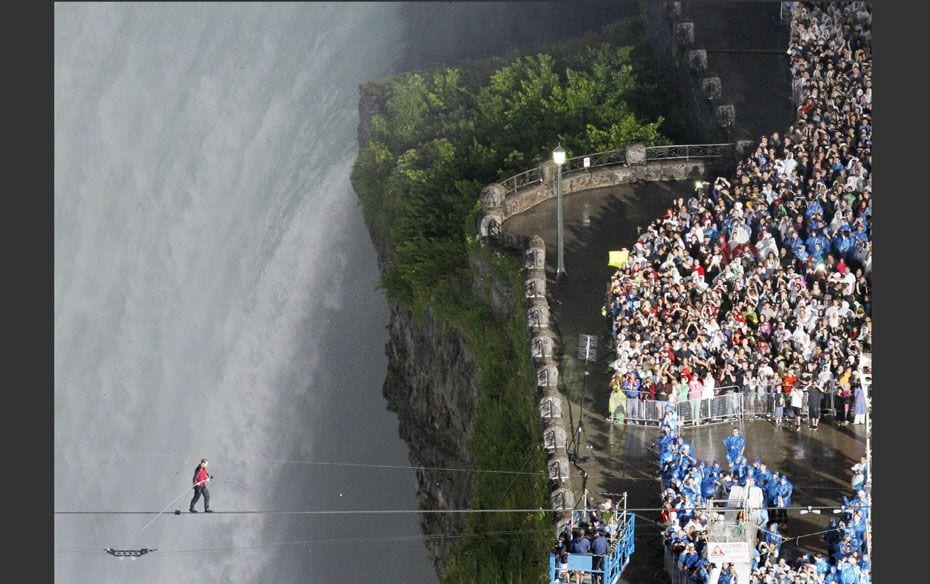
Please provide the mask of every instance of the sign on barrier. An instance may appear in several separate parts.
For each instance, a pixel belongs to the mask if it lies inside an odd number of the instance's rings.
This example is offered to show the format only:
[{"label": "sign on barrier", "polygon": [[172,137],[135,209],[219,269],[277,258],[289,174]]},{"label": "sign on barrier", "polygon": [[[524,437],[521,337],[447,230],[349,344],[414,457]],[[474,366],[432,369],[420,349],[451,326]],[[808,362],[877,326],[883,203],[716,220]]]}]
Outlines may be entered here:
[{"label": "sign on barrier", "polygon": [[591,572],[593,565],[593,556],[582,554],[569,554],[568,559],[568,569],[571,571],[580,571]]},{"label": "sign on barrier", "polygon": [[707,541],[706,546],[707,558],[713,563],[719,564],[729,562],[735,563],[746,562],[750,561],[748,542],[715,542]]}]

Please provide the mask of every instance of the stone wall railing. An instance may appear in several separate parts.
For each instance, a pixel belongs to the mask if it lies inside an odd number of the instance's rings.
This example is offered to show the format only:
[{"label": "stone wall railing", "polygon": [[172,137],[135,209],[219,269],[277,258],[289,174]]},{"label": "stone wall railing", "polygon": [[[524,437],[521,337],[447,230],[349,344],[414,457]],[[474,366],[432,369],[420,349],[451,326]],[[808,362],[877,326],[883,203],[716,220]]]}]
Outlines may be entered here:
[{"label": "stone wall railing", "polygon": [[[561,188],[563,195],[590,189],[606,187],[637,181],[702,179],[707,171],[708,162],[717,159],[727,159],[735,153],[732,144],[677,145],[648,147],[642,144],[631,144],[622,149],[574,157],[567,160],[563,167]],[[485,187],[480,195],[483,214],[478,229],[480,236],[485,237],[496,234],[507,219],[556,196],[557,165],[549,159],[538,167]]]}]

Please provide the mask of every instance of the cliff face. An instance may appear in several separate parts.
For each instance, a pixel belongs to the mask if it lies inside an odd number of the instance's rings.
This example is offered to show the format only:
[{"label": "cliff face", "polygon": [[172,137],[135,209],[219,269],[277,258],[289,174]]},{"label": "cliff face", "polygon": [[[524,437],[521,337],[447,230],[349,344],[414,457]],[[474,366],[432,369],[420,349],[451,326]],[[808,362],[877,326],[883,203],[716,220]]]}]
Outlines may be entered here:
[{"label": "cliff face", "polygon": [[[410,464],[421,468],[416,471],[418,501],[421,509],[468,509],[472,490],[471,473],[463,472],[428,470],[435,468],[469,468],[473,465],[467,450],[478,393],[474,360],[459,337],[439,327],[428,311],[419,319],[398,303],[389,301],[390,317],[388,326],[389,338],[386,348],[388,370],[383,389],[388,408],[398,415],[400,437],[408,443]],[[371,117],[384,108],[383,96],[375,83],[360,91],[358,139],[360,147],[365,147],[371,136]],[[463,529],[466,515],[461,513],[449,514],[420,514],[421,528],[424,535],[458,533]],[[425,543],[438,575],[444,573],[455,538],[429,538]],[[373,231],[370,217],[364,219],[377,253],[379,269],[383,273],[391,259],[385,236]]]},{"label": "cliff face", "polygon": [[[388,373],[384,386],[384,394],[390,410],[398,413],[400,436],[408,443],[411,463],[415,466],[431,468],[468,468],[472,466],[468,453],[468,441],[477,395],[477,385],[474,379],[474,362],[460,339],[441,331],[428,313],[418,320],[406,309],[392,304],[389,326],[389,339],[386,350],[389,360]],[[471,490],[471,473],[417,469],[416,474],[418,487],[417,496],[422,509],[463,509],[468,507]],[[419,517],[424,535],[458,533],[464,526],[465,514],[424,514]],[[438,574],[443,574],[454,539],[434,538],[425,541]]]}]

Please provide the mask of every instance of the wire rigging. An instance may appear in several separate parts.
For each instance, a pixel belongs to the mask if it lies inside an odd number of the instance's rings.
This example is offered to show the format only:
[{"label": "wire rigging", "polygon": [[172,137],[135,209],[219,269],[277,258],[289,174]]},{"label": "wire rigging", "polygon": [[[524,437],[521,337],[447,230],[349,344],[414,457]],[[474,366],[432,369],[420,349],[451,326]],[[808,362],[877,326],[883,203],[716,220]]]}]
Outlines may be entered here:
[{"label": "wire rigging", "polygon": [[[550,512],[550,509],[540,508],[517,508],[515,509],[436,509],[346,510],[329,509],[319,510],[243,510],[215,511],[212,515],[337,515],[424,514],[457,513],[461,514],[472,513],[527,513]],[[161,511],[112,511],[108,510],[86,511],[59,511],[55,510],[54,515],[142,515],[159,514]],[[784,507],[788,510],[830,510],[835,509],[837,505],[810,506],[808,505]],[[663,507],[649,508],[627,508],[627,512],[661,512]],[[576,509],[581,512],[591,512],[592,508]],[[871,505],[860,504],[859,507],[867,508]]]},{"label": "wire rigging", "polygon": [[[453,472],[467,472],[501,474],[547,475],[544,471],[522,471],[466,468],[448,467],[415,466],[341,462],[333,461],[321,461],[286,459],[268,458],[249,458],[248,462],[286,463],[293,464],[351,467],[404,470],[429,470]],[[130,455],[175,458],[190,458],[185,456],[153,453],[130,453]]]},{"label": "wire rigging", "polygon": [[[376,464],[329,461],[318,461],[283,459],[260,459],[254,458],[249,461],[260,462],[270,462],[309,465],[352,467],[403,470],[416,470],[483,473],[519,475],[549,475],[543,471],[522,471],[529,459],[524,460],[520,470],[471,469],[464,468],[427,466],[382,465]],[[662,480],[658,477],[631,477],[616,473],[605,472],[603,473],[589,473],[587,478],[596,478],[629,481],[643,481],[656,482]],[[795,485],[795,489],[810,489],[827,490],[840,488],[827,485]],[[175,458],[189,458],[184,456],[178,455],[151,453],[137,453],[131,452],[130,455]],[[218,480],[222,480],[251,492],[249,488],[224,478],[214,477]]]}]

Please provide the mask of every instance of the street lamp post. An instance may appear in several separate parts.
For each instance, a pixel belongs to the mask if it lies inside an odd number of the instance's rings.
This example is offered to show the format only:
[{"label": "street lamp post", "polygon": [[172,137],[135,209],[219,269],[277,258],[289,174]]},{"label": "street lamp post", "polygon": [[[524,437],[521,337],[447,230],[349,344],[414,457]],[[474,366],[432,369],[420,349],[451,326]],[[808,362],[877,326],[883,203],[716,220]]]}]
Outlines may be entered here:
[{"label": "street lamp post", "polygon": [[566,159],[566,152],[559,144],[553,152],[553,161],[557,166],[556,190],[557,204],[557,264],[556,279],[561,280],[566,274],[564,264],[563,220],[563,209],[561,185],[562,181],[562,166]]}]

